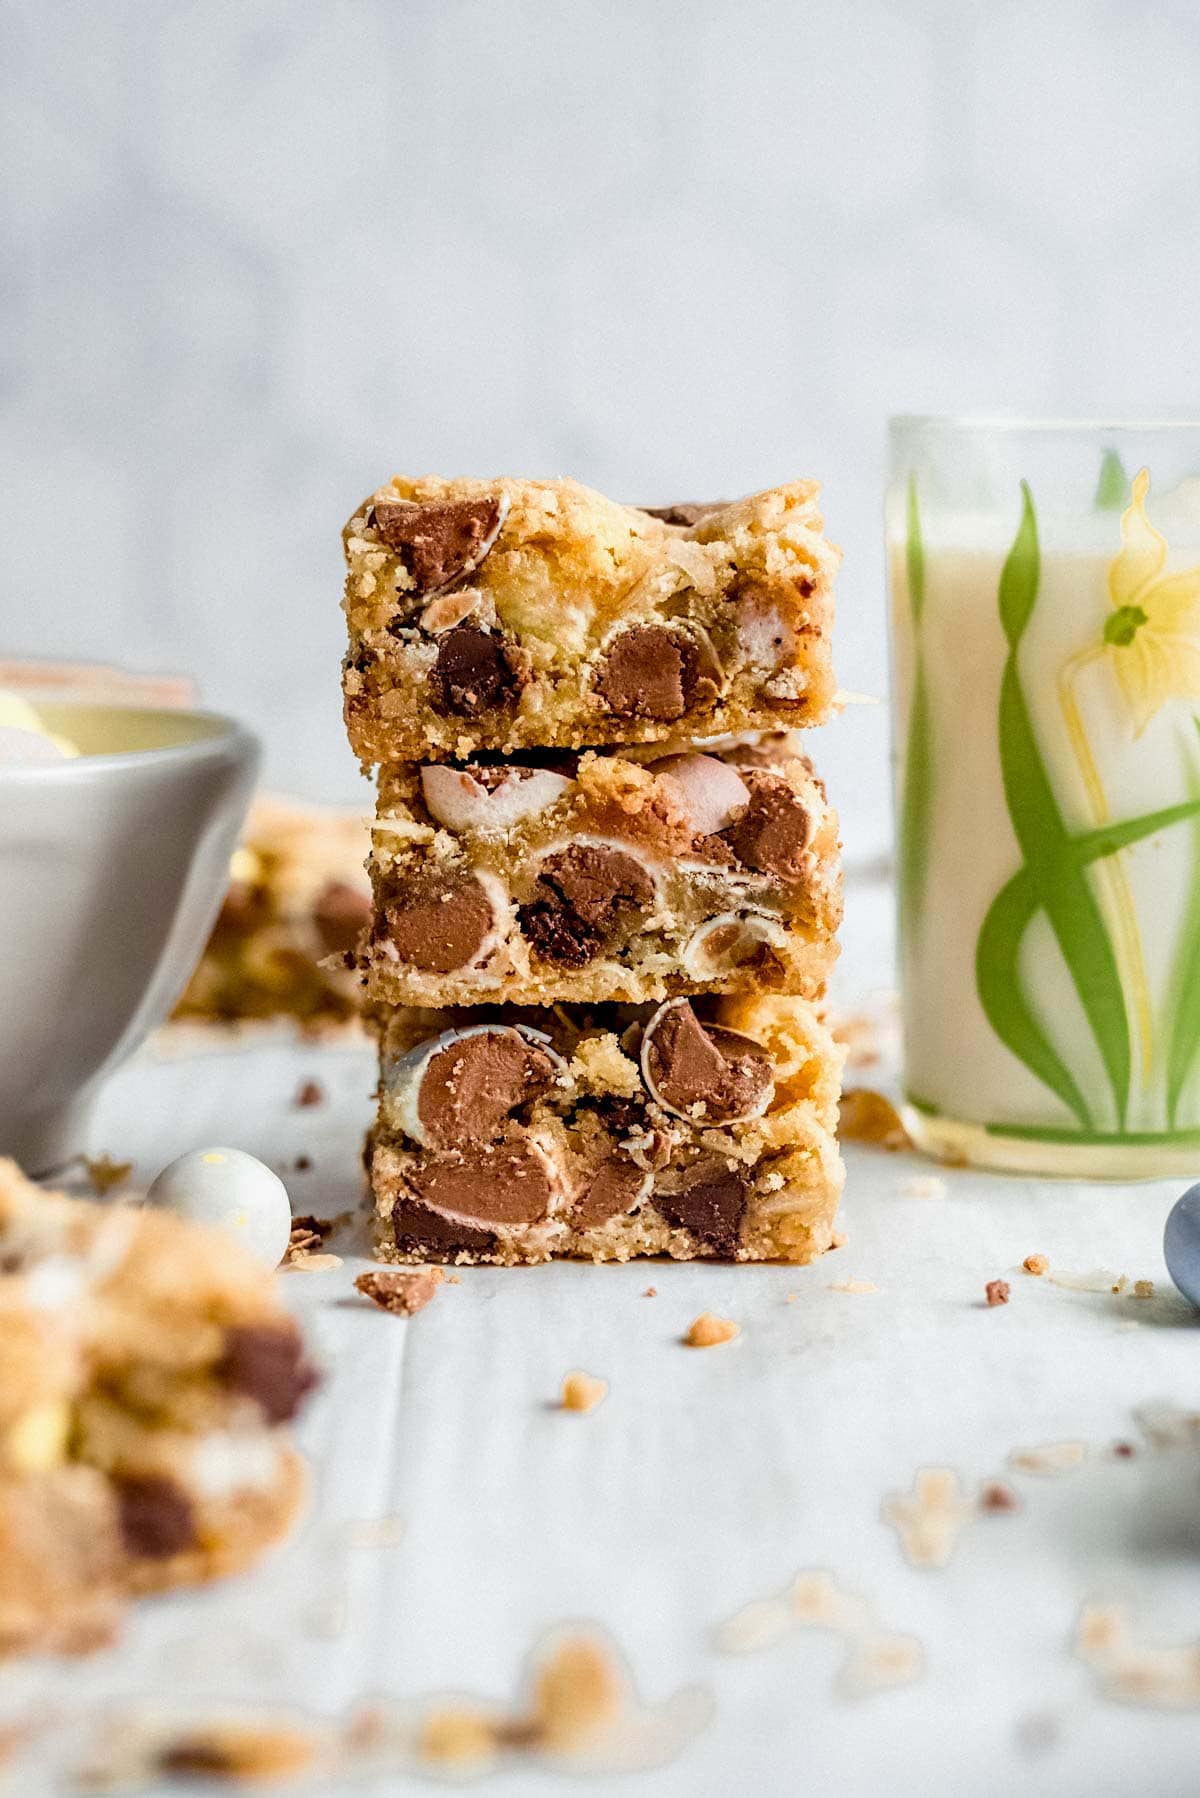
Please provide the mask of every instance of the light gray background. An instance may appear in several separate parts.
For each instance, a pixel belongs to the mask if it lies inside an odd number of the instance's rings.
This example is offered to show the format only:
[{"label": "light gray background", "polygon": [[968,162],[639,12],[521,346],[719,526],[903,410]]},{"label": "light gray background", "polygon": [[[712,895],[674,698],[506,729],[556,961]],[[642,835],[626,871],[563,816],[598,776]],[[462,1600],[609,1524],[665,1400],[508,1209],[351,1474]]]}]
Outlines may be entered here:
[{"label": "light gray background", "polygon": [[[392,471],[571,473],[630,499],[706,498],[813,472],[825,479],[828,527],[848,552],[839,605],[843,684],[880,693],[886,683],[879,514],[884,419],[890,410],[1184,411],[1196,407],[1200,278],[1200,9],[1193,0],[889,0],[4,0],[0,7],[0,227],[6,272],[0,299],[0,647],[194,671],[209,702],[247,715],[267,733],[272,783],[324,797],[364,797],[338,723],[340,524],[359,497]],[[887,837],[884,713],[848,718],[820,747],[854,852],[872,853]]]}]

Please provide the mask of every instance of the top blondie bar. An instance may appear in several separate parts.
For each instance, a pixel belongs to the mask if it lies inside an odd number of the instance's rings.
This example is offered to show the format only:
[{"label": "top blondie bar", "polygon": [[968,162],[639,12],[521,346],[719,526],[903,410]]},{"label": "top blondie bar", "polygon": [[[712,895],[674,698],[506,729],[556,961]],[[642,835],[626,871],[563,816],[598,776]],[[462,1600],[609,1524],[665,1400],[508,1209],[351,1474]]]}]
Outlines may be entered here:
[{"label": "top blondie bar", "polygon": [[477,753],[662,741],[821,723],[830,712],[835,690],[830,647],[833,581],[841,555],[824,537],[816,482],[793,482],[728,504],[649,509],[620,505],[573,481],[395,479],[364,501],[346,527],[348,652],[344,665],[345,716],[352,747],[364,764],[463,758]]}]

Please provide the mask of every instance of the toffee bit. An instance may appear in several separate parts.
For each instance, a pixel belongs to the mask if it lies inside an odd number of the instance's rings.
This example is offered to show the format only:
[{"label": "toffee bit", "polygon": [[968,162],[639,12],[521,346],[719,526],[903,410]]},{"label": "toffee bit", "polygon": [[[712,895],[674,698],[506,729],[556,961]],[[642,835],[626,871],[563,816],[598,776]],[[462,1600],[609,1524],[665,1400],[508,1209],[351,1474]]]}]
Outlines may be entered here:
[{"label": "toffee bit", "polygon": [[605,1398],[608,1392],[608,1382],[577,1369],[567,1374],[563,1381],[561,1391],[561,1408],[569,1411],[587,1413],[595,1409]]},{"label": "toffee bit", "polygon": [[1025,1272],[1033,1276],[1040,1276],[1047,1273],[1049,1266],[1049,1262],[1046,1256],[1041,1254],[1031,1254],[1025,1258],[1022,1265]]},{"label": "toffee bit", "polygon": [[310,1078],[302,1083],[298,1090],[294,1101],[296,1108],[303,1109],[313,1108],[322,1104],[326,1096],[324,1087],[316,1080]]},{"label": "toffee bit", "polygon": [[715,1346],[731,1341],[740,1333],[740,1326],[735,1322],[705,1311],[694,1319],[683,1339],[685,1345],[693,1348]]},{"label": "toffee bit", "polygon": [[1007,1282],[997,1279],[987,1283],[985,1289],[986,1303],[989,1308],[1008,1304],[1010,1297],[1010,1288]]},{"label": "toffee bit", "polygon": [[885,1095],[872,1088],[849,1088],[843,1093],[840,1106],[838,1135],[842,1141],[869,1144],[894,1152],[911,1147],[911,1139],[896,1107]]}]

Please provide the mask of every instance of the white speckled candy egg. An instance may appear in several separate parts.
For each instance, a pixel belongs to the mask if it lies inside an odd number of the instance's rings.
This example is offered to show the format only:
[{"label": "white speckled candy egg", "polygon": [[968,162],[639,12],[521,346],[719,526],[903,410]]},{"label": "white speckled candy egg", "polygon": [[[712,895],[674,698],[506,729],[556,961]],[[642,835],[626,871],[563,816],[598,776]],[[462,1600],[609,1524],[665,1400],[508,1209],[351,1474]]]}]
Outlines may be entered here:
[{"label": "white speckled candy egg", "polygon": [[278,1176],[254,1156],[234,1148],[212,1147],[188,1152],[174,1161],[159,1174],[149,1189],[146,1201],[200,1223],[222,1227],[241,1240],[253,1255],[272,1268],[279,1264],[287,1248],[293,1223],[288,1192]]}]

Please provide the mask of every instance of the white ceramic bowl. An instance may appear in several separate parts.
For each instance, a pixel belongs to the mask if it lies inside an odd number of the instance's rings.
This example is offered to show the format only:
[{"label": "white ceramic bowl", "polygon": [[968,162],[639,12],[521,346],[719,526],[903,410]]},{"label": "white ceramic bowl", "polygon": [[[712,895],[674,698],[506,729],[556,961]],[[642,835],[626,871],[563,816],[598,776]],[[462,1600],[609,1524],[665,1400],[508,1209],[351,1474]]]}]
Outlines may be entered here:
[{"label": "white ceramic bowl", "polygon": [[80,756],[51,763],[0,766],[0,1153],[14,1156],[30,1173],[48,1172],[88,1149],[88,1118],[99,1085],[171,1011],[195,964],[227,888],[229,867],[258,769],[259,746],[253,735],[228,718],[199,712],[58,703],[36,705],[44,729],[78,745]]}]

